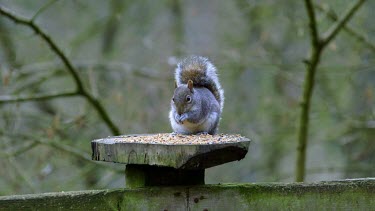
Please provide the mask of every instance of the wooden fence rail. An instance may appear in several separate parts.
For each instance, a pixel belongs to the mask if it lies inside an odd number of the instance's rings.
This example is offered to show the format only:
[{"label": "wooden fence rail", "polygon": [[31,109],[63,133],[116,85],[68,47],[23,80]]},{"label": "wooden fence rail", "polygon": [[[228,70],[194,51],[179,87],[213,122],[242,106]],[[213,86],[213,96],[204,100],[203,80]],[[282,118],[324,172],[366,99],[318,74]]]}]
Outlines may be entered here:
[{"label": "wooden fence rail", "polygon": [[113,210],[375,210],[375,178],[360,179],[312,183],[267,183],[227,184],[191,186],[157,187],[147,187],[134,189],[94,190],[37,194],[5,196],[0,196],[0,210]]}]

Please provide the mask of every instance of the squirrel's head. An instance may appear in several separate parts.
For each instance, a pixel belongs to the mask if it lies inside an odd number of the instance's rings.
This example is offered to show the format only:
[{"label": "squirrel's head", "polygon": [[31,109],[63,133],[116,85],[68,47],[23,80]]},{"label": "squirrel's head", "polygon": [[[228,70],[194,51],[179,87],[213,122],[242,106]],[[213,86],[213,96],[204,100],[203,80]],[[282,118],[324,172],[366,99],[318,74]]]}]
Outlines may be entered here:
[{"label": "squirrel's head", "polygon": [[181,86],[176,87],[172,100],[173,105],[174,104],[177,111],[179,115],[180,115],[190,110],[193,105],[194,105],[193,100],[194,102],[193,94],[194,96],[193,81],[191,80],[189,80],[187,84],[179,85]]}]

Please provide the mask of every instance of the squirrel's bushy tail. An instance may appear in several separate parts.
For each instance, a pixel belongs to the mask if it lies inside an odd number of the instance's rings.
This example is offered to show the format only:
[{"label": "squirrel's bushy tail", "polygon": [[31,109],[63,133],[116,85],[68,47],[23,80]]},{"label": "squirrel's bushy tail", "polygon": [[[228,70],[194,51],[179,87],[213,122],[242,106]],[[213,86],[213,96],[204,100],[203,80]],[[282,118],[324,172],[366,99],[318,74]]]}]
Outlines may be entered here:
[{"label": "squirrel's bushy tail", "polygon": [[222,111],[224,100],[224,92],[220,85],[215,66],[210,62],[207,58],[199,56],[190,56],[178,64],[176,69],[175,76],[176,82],[178,86],[182,84],[187,84],[188,80],[192,80],[195,87],[205,87],[211,91],[219,103]]}]

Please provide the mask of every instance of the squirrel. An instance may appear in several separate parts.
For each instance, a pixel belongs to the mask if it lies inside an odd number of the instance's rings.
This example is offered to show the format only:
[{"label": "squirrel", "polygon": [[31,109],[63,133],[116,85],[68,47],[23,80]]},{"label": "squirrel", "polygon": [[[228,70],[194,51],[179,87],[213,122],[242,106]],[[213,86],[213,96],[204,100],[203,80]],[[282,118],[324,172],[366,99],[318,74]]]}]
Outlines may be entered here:
[{"label": "squirrel", "polygon": [[191,56],[178,63],[175,72],[175,88],[172,100],[171,101],[171,109],[169,115],[170,122],[174,132],[175,133],[188,135],[193,134],[208,134],[213,135],[217,133],[219,121],[220,121],[224,102],[224,92],[220,85],[215,66],[205,57],[197,56]]}]

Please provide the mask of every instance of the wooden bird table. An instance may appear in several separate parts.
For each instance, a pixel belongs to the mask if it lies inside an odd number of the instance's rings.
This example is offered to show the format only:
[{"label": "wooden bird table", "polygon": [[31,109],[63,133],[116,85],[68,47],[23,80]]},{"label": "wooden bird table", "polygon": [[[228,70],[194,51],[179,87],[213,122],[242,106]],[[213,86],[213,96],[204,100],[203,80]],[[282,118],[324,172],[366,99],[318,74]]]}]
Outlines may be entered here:
[{"label": "wooden bird table", "polygon": [[129,135],[110,137],[91,141],[93,160],[120,163],[126,164],[125,176],[126,180],[126,186],[130,188],[149,186],[193,185],[199,185],[204,184],[205,169],[225,163],[243,159],[248,151],[250,140],[239,135],[229,135],[225,134],[217,135],[176,135],[169,133],[142,135]]}]

